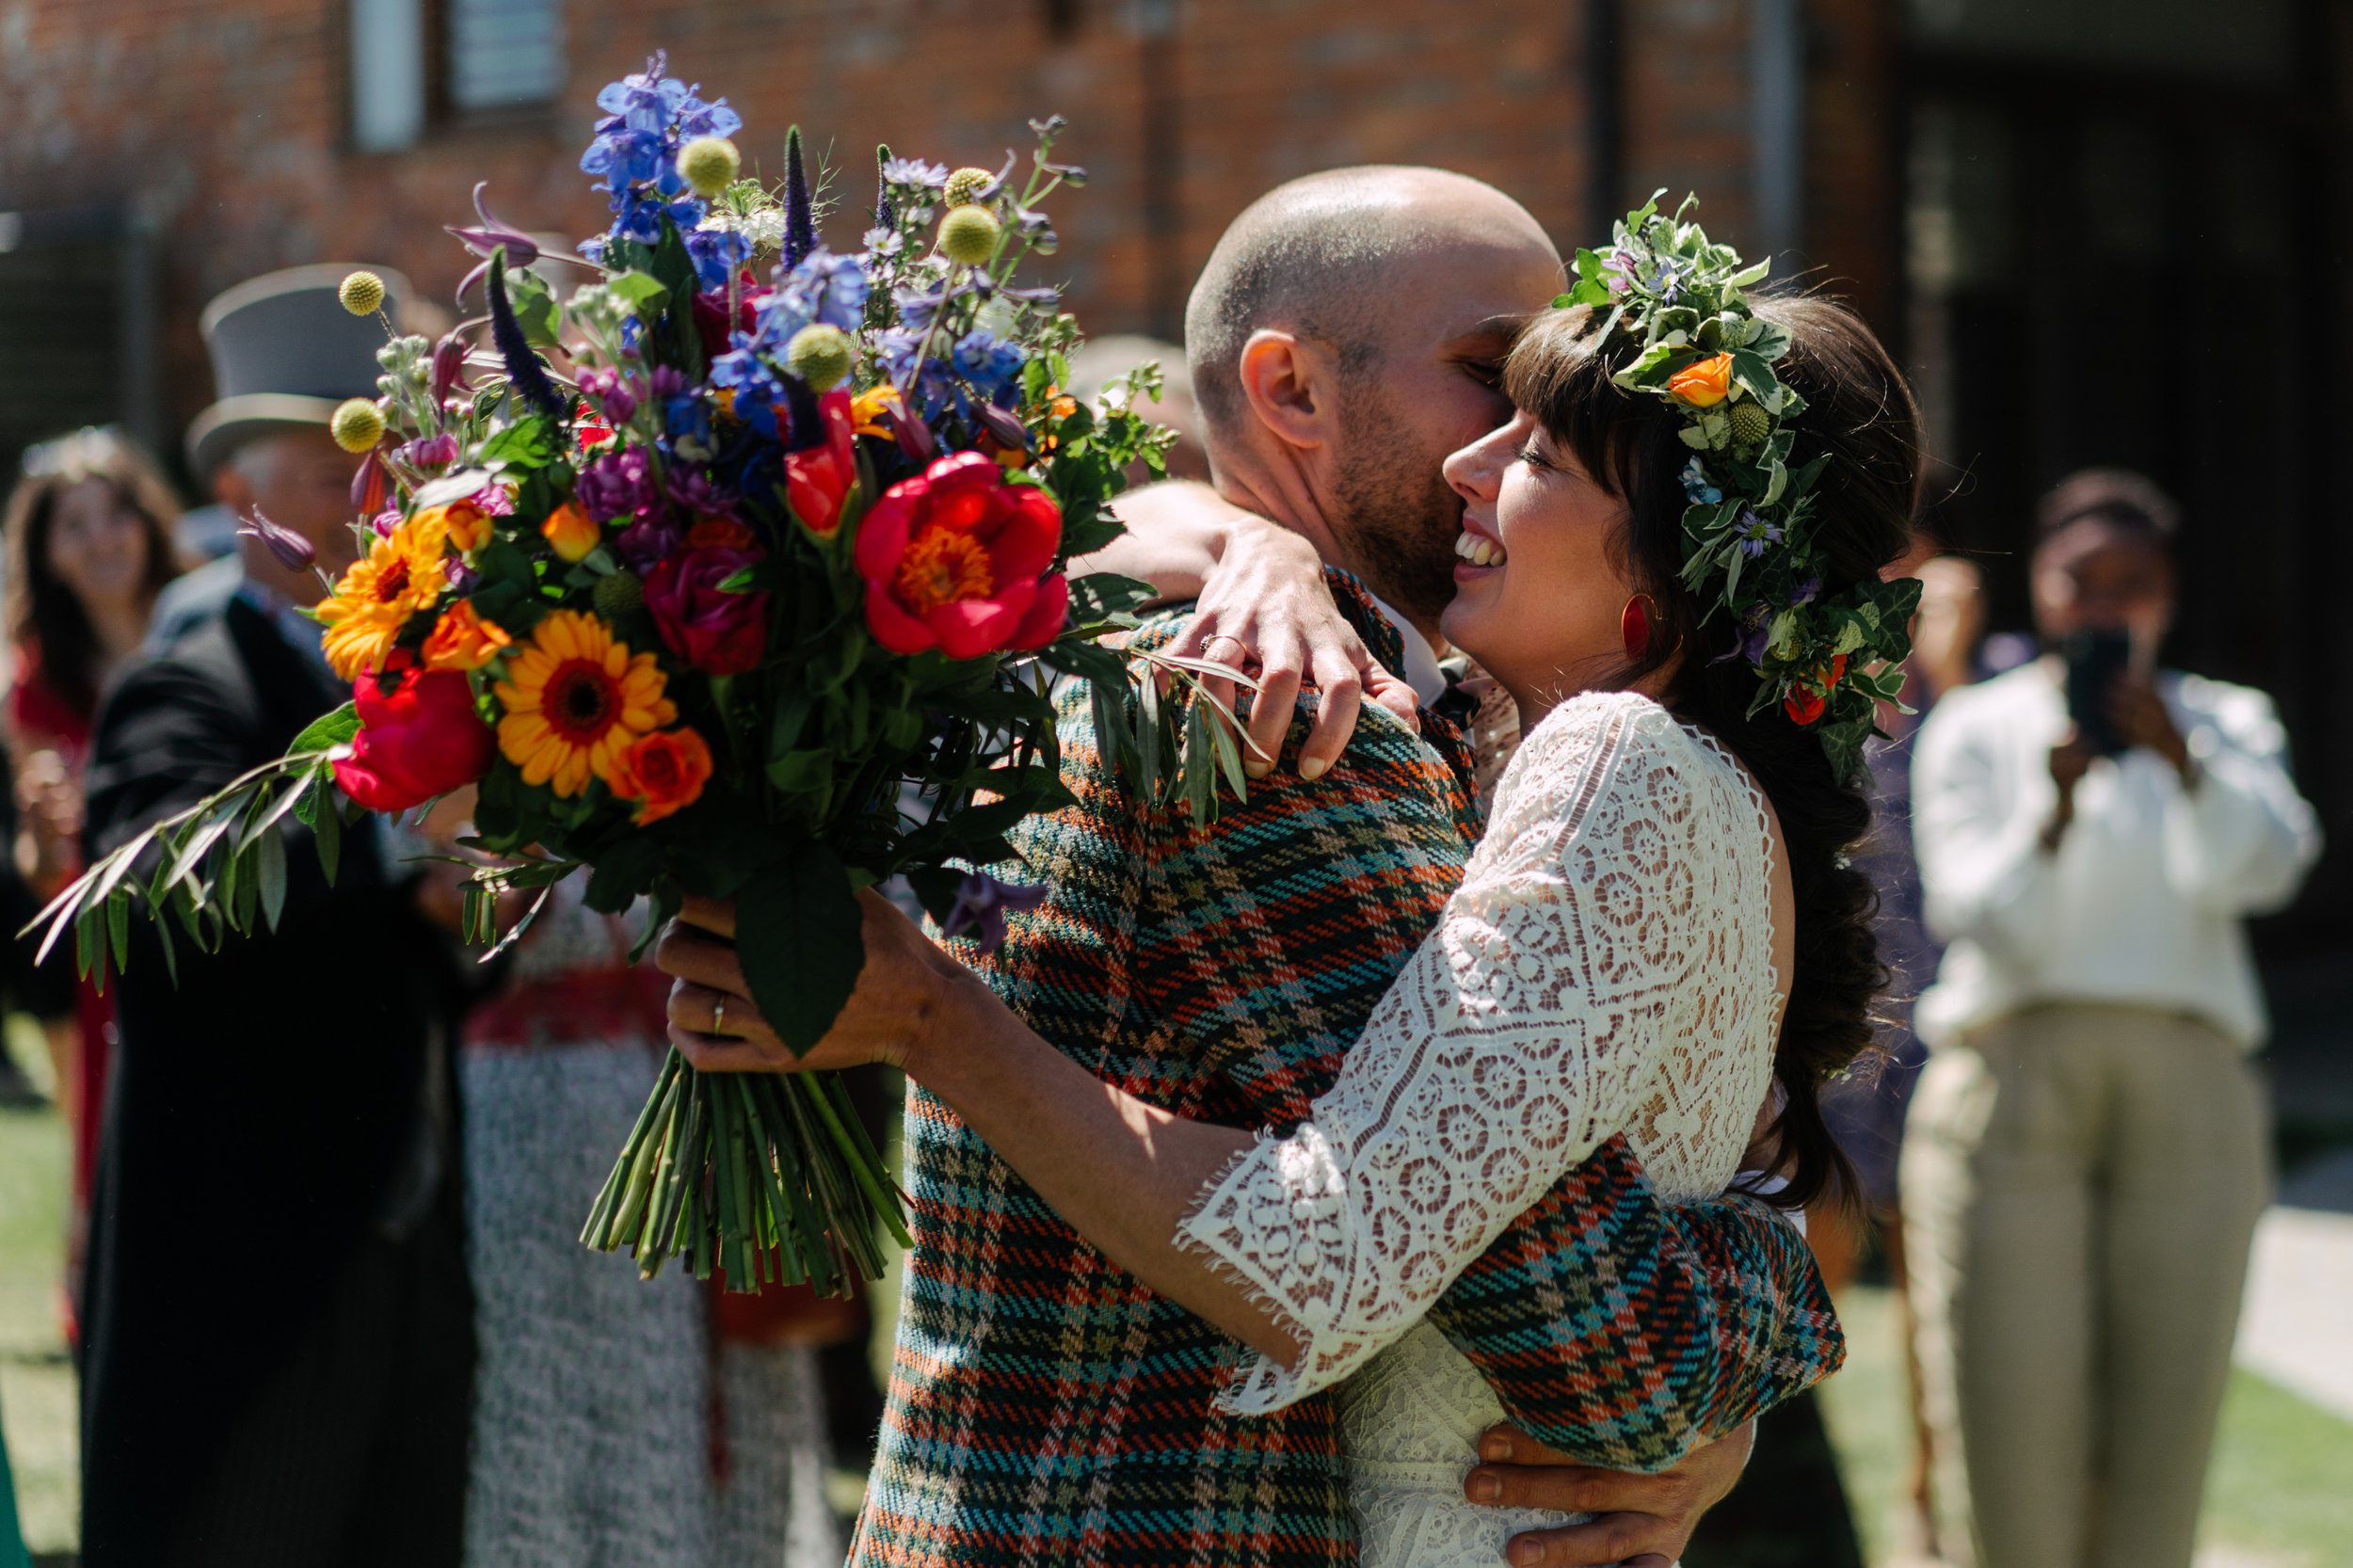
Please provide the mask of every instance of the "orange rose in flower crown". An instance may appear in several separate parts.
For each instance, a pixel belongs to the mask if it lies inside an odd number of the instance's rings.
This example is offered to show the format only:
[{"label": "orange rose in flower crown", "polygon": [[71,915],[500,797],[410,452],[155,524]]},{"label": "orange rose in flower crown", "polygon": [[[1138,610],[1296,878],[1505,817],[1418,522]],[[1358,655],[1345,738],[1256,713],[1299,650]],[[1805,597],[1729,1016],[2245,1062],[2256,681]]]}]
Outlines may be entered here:
[{"label": "orange rose in flower crown", "polygon": [[977,452],[964,452],[934,461],[923,472],[886,489],[857,527],[855,562],[865,582],[868,628],[885,648],[906,655],[938,648],[956,660],[1044,647],[1062,632],[1069,592],[1063,575],[1049,571],[1061,538],[1061,513],[1050,496],[1035,486],[1007,484],[998,464]]},{"label": "orange rose in flower crown", "polygon": [[1687,366],[1669,376],[1666,384],[1669,392],[1686,403],[1698,408],[1711,408],[1722,402],[1730,394],[1733,362],[1730,353],[1720,353]]}]

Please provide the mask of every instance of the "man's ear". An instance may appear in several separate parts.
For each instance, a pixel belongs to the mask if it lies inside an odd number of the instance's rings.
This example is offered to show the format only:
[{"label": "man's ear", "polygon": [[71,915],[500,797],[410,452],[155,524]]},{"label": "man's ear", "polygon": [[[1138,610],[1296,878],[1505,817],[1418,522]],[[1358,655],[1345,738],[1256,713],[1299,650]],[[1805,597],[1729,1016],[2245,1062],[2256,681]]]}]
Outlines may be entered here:
[{"label": "man's ear", "polygon": [[232,462],[222,462],[215,471],[209,483],[214,499],[242,519],[251,510],[255,499],[252,486],[246,476]]},{"label": "man's ear", "polygon": [[1289,332],[1262,328],[1250,335],[1241,355],[1238,376],[1255,419],[1286,445],[1296,449],[1325,446],[1332,437],[1329,425],[1334,410],[1333,390],[1324,358],[1313,344]]}]

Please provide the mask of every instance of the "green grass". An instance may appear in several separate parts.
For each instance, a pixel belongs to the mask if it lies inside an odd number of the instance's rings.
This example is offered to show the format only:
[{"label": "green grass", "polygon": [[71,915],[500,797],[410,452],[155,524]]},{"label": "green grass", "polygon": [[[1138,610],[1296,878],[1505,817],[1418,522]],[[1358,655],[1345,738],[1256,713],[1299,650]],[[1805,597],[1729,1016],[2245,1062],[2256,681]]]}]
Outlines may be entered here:
[{"label": "green grass", "polygon": [[[58,1315],[70,1152],[62,1119],[52,1110],[0,1111],[0,1431],[4,1429],[26,1544],[36,1554],[72,1550],[78,1543],[77,1397]],[[34,1068],[40,1050],[39,1032],[17,1030],[11,1018],[8,1040],[19,1061]]]},{"label": "green grass", "polygon": [[[2353,1425],[2250,1372],[2237,1369],[2227,1393],[2201,1529],[2201,1561],[2252,1568],[2353,1568]],[[1849,1338],[1849,1364],[1825,1387],[1824,1401],[1868,1560],[1886,1565],[1898,1544],[1898,1494],[1909,1462],[1912,1439],[1898,1357],[1897,1319],[1891,1294],[1883,1288],[1856,1286],[1838,1302]]]}]

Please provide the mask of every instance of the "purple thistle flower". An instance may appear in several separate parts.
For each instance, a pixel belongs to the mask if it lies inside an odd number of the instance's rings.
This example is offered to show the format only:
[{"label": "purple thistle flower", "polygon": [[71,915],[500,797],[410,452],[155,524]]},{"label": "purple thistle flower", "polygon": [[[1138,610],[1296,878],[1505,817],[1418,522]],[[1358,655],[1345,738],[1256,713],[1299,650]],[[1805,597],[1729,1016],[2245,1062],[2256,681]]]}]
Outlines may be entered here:
[{"label": "purple thistle flower", "polygon": [[1007,884],[982,872],[968,872],[955,894],[955,904],[940,925],[944,936],[972,936],[983,952],[994,952],[1007,936],[1007,913],[1034,911],[1051,891],[1047,885],[1021,886]]},{"label": "purple thistle flower", "polygon": [[263,544],[280,566],[291,571],[301,571],[315,567],[316,552],[311,541],[292,529],[272,520],[256,508],[237,531],[240,536],[254,538]]}]

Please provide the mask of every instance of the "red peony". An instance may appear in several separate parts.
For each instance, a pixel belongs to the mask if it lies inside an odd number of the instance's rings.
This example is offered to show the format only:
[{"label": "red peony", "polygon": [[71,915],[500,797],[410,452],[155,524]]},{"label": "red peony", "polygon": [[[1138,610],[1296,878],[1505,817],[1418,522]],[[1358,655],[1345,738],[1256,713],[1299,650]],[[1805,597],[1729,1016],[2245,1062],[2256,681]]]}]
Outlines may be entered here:
[{"label": "red peony", "polygon": [[765,649],[770,596],[766,591],[732,592],[720,585],[762,559],[759,552],[740,547],[696,548],[658,563],[644,580],[645,602],[668,650],[695,668],[710,676],[734,676],[757,666]]},{"label": "red peony", "polygon": [[965,452],[942,458],[885,491],[857,527],[855,564],[867,584],[866,620],[877,641],[894,652],[912,654],[937,647],[952,658],[968,659],[1000,650],[1027,650],[1045,647],[1063,630],[1068,591],[1062,574],[1048,571],[1060,542],[1060,511],[1043,489],[1006,483],[998,466],[980,453]]},{"label": "red peony", "polygon": [[365,809],[385,813],[408,809],[478,780],[488,767],[496,751],[493,733],[477,713],[472,688],[464,673],[419,667],[403,657],[404,665],[389,686],[376,676],[363,674],[354,683],[354,701],[360,726],[351,755],[331,764],[338,786]]},{"label": "red peony", "polygon": [[788,499],[794,515],[814,533],[830,536],[839,526],[842,504],[856,477],[855,422],[850,392],[839,388],[817,398],[818,416],[824,439],[822,444],[786,456]]}]

